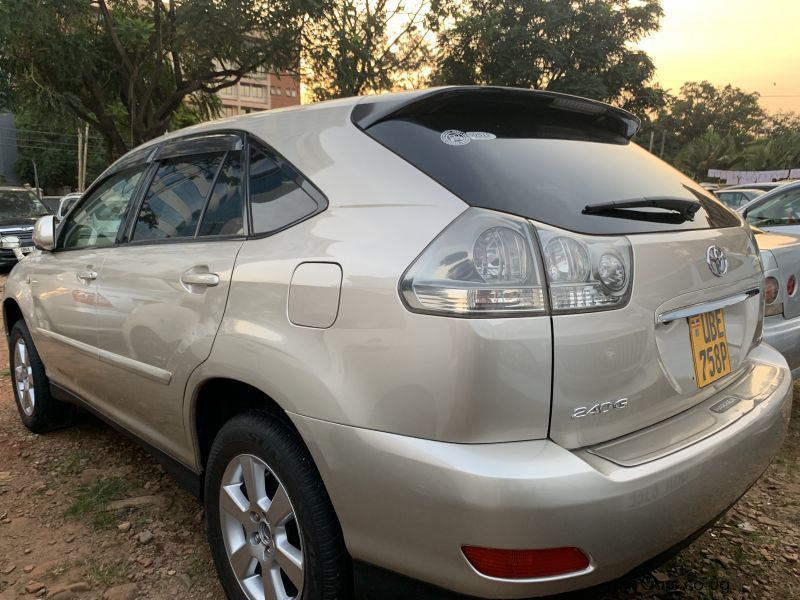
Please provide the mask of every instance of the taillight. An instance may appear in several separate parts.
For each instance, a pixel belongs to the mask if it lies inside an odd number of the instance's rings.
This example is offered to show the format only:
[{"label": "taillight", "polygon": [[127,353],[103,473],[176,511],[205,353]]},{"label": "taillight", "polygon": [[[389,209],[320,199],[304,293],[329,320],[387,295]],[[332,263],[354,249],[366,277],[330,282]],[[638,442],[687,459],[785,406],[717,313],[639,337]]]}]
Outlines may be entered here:
[{"label": "taillight", "polygon": [[471,546],[465,546],[461,549],[471,565],[480,573],[487,576],[503,579],[528,579],[548,577],[583,571],[591,565],[588,558],[580,549],[572,547],[541,549],[525,549],[519,550],[486,548]]},{"label": "taillight", "polygon": [[796,277],[792,274],[787,281],[787,296],[791,297],[794,295],[796,288]]},{"label": "taillight", "polygon": [[407,306],[413,311],[458,316],[507,316],[547,314],[548,304],[546,296],[549,288],[549,305],[553,312],[597,311],[618,308],[627,303],[631,288],[632,256],[630,245],[624,237],[584,236],[533,223],[525,219],[484,209],[470,208],[443,231],[413,263],[400,282],[400,292]]},{"label": "taillight", "polygon": [[545,269],[550,295],[550,304],[553,312],[574,312],[604,310],[618,308],[626,304],[630,294],[632,271],[632,252],[629,242],[623,237],[604,237],[580,235],[556,229],[549,226],[537,225],[537,231],[543,250]]},{"label": "taillight", "polygon": [[765,278],[765,316],[770,316],[783,313],[783,303],[776,302],[779,296],[780,288],[778,280],[775,277],[769,276]]},{"label": "taillight", "polygon": [[465,316],[504,316],[524,314],[542,314],[546,312],[545,295],[541,270],[531,225],[524,219],[481,209],[469,209],[445,229],[412,265],[401,280],[400,291],[408,307],[415,311]]}]

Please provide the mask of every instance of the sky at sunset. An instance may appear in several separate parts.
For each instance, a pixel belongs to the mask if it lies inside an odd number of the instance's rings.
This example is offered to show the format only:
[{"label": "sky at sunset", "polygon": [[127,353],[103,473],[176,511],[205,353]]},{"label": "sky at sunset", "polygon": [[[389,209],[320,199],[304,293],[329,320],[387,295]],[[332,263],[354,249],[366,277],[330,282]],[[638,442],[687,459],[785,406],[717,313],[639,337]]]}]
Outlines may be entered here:
[{"label": "sky at sunset", "polygon": [[642,41],[640,45],[653,59],[657,68],[655,80],[675,93],[684,81],[707,80],[716,85],[732,84],[749,92],[756,91],[760,93],[762,106],[769,111],[786,110],[800,112],[800,0],[661,0],[664,13],[660,31]]}]

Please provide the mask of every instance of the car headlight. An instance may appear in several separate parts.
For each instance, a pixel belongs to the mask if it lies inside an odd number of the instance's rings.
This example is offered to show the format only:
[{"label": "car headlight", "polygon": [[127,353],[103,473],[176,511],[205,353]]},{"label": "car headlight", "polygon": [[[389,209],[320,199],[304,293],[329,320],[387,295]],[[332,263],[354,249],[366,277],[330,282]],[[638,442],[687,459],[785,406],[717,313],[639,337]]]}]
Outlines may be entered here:
[{"label": "car headlight", "polygon": [[9,249],[18,248],[20,247],[19,237],[11,235],[0,235],[0,247]]}]

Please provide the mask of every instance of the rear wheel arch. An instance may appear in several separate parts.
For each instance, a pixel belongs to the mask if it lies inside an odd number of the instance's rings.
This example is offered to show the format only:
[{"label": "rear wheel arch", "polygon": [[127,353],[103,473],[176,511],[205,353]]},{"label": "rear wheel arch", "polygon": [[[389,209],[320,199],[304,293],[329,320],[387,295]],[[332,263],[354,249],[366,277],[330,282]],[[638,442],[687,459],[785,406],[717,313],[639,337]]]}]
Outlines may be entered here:
[{"label": "rear wheel arch", "polygon": [[208,458],[214,439],[225,424],[237,415],[250,411],[257,411],[265,413],[288,427],[305,446],[304,440],[282,407],[270,396],[258,388],[235,379],[213,378],[202,382],[193,395],[192,420],[193,432],[201,468],[205,470]]}]

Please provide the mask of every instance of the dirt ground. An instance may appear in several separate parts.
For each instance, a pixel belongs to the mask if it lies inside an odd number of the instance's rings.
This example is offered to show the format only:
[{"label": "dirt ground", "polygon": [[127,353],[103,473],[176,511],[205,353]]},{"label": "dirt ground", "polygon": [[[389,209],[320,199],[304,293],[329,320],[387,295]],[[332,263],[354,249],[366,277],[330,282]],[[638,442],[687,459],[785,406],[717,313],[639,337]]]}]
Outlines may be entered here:
[{"label": "dirt ground", "polygon": [[[29,433],[19,421],[11,390],[6,348],[0,349],[0,600],[27,598],[131,600],[135,598],[167,599],[184,598],[223,598],[205,540],[204,518],[199,502],[180,488],[147,453],[95,418],[84,414],[73,427],[41,436]],[[800,597],[800,384],[795,385],[794,420],[782,451],[760,481],[724,518],[678,556],[649,575],[606,595],[603,600],[659,598],[724,599],[750,598],[776,600]]]}]

